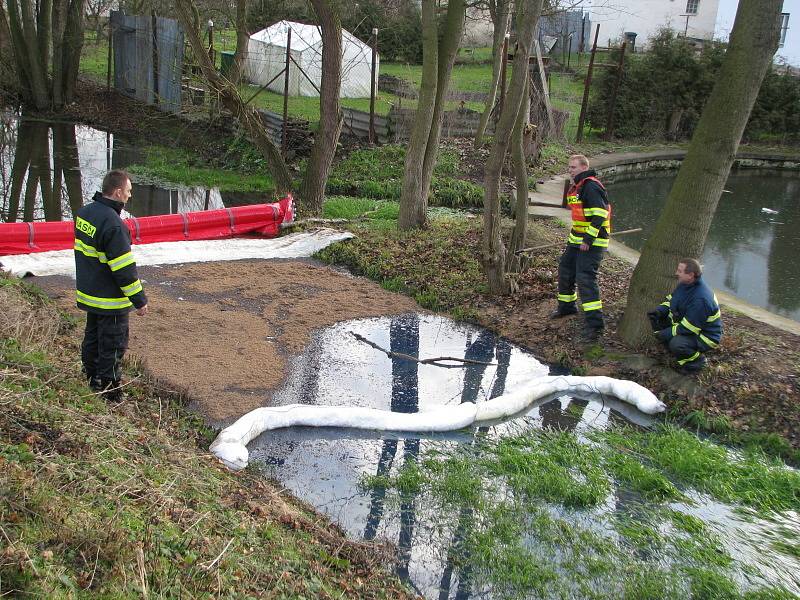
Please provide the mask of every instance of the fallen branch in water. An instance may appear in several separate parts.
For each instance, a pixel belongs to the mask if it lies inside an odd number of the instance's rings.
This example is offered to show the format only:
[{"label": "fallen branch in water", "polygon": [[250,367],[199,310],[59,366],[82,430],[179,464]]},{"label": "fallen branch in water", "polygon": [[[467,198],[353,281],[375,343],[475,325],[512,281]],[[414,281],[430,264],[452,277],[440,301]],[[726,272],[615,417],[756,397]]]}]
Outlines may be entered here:
[{"label": "fallen branch in water", "polygon": [[[412,361],[421,364],[431,365],[446,368],[462,368],[471,365],[492,366],[496,366],[498,363],[486,362],[463,358],[451,357],[441,357],[421,359],[408,354],[391,351],[383,348],[357,333],[350,331],[349,333],[359,340],[383,352],[390,358],[395,358]],[[451,365],[442,363],[448,361],[462,363],[460,364]]]}]

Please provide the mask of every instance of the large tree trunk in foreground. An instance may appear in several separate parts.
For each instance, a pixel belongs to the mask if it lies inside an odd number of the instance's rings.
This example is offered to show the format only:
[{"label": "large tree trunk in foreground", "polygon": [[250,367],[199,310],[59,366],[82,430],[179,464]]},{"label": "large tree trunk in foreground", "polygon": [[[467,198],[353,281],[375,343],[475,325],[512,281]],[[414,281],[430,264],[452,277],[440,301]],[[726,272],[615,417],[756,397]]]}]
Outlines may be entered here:
[{"label": "large tree trunk in foreground", "polygon": [[338,7],[333,6],[329,0],[311,0],[317,19],[321,26],[322,44],[322,73],[320,95],[320,119],[311,154],[300,190],[300,197],[307,212],[313,215],[321,215],[323,207],[326,183],[335,153],[343,122],[340,100],[342,53],[342,26]]},{"label": "large tree trunk in foreground", "polygon": [[686,155],[653,234],[645,245],[631,281],[626,308],[619,330],[624,341],[633,347],[644,346],[653,339],[645,313],[656,305],[675,284],[673,275],[677,262],[683,257],[701,257],[708,231],[737,150],[743,132],[762,82],[778,46],[779,32],[778,20],[782,4],[781,0],[742,0],[739,4],[726,55],[718,78],[702,114]]},{"label": "large tree trunk in foreground", "polygon": [[269,136],[259,116],[252,106],[245,105],[240,96],[237,87],[219,74],[210,58],[200,35],[199,18],[196,8],[191,0],[176,0],[175,6],[177,14],[193,53],[201,68],[205,79],[209,86],[218,93],[222,104],[237,118],[247,132],[250,139],[263,155],[275,183],[275,190],[279,195],[291,192],[292,178],[279,149]]},{"label": "large tree trunk in foreground", "polygon": [[500,178],[513,128],[518,116],[527,88],[530,55],[536,27],[542,8],[543,0],[527,0],[519,3],[517,14],[518,35],[516,52],[514,58],[512,77],[508,95],[496,128],[492,149],[485,168],[484,222],[482,259],[490,293],[497,294],[507,293],[509,289],[508,282],[505,276],[506,262],[506,254],[501,235],[500,186]]},{"label": "large tree trunk in foreground", "polygon": [[503,57],[503,50],[505,35],[508,30],[511,12],[510,8],[511,0],[497,0],[494,17],[492,78],[483,113],[481,115],[475,136],[474,146],[477,150],[483,143],[483,138],[496,98],[500,80]]},{"label": "large tree trunk in foreground", "polygon": [[[436,47],[436,22],[433,2],[423,2],[423,77],[411,142],[407,150],[398,224],[401,229],[421,228],[426,224],[427,202],[433,171],[437,158],[446,97],[453,65],[463,31],[466,7],[464,0],[450,0],[445,18],[444,29]],[[431,82],[435,72],[435,84]],[[430,97],[432,93],[434,98],[432,104]]]}]

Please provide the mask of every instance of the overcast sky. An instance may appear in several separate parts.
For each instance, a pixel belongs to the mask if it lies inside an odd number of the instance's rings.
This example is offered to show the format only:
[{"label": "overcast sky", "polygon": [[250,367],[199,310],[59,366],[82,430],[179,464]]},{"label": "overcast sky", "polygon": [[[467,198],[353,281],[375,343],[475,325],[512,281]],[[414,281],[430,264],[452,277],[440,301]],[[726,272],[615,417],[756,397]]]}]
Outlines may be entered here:
[{"label": "overcast sky", "polygon": [[[790,13],[789,26],[784,46],[778,50],[777,56],[785,58],[791,65],[800,66],[800,0],[784,0],[783,11]],[[720,0],[717,20],[716,35],[726,40],[734,22],[738,0]]]}]

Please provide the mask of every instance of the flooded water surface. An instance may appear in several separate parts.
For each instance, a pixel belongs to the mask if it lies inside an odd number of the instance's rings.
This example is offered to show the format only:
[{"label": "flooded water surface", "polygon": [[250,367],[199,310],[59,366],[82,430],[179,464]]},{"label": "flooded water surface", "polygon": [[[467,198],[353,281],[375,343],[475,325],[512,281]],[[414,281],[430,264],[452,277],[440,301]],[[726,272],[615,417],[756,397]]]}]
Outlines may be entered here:
[{"label": "flooded water surface", "polygon": [[[388,540],[399,549],[397,573],[426,598],[688,597],[702,585],[731,586],[733,590],[773,588],[800,592],[800,561],[790,548],[800,548],[800,528],[790,516],[774,514],[781,522],[781,532],[760,513],[716,500],[711,494],[673,483],[621,445],[638,436],[649,441],[653,419],[614,399],[597,395],[588,388],[580,395],[543,398],[517,418],[490,426],[432,435],[373,432],[332,428],[294,428],[267,432],[250,445],[251,459],[262,464],[266,474],[338,522],[352,539]],[[466,402],[480,402],[518,388],[537,376],[555,374],[530,353],[489,332],[428,314],[344,322],[320,332],[306,351],[293,361],[290,379],[269,404],[294,403],[371,407],[398,412],[418,412]],[[447,369],[410,361],[402,355],[424,358],[451,356],[477,361],[465,368]],[[394,356],[358,341],[350,332],[362,335]],[[774,539],[790,540],[783,553],[774,546]],[[639,585],[646,595],[630,595]]]},{"label": "flooded water surface", "polygon": [[[730,175],[713,220],[701,261],[705,267],[704,276],[714,288],[729,292],[751,303],[800,322],[800,268],[797,261],[800,251],[800,175],[792,172],[739,170]],[[620,237],[621,242],[640,251],[653,230],[676,176],[674,172],[653,172],[644,177],[614,179],[609,185],[614,207],[614,225],[617,230],[641,227],[643,232]],[[691,219],[690,210],[685,217]]]},{"label": "flooded water surface", "polygon": [[[123,138],[83,125],[21,120],[12,116],[5,116],[0,127],[0,222],[71,220],[75,212],[99,190],[105,173],[112,168],[125,168],[144,161],[143,150]],[[264,193],[222,192],[215,188],[157,185],[133,182],[132,196],[126,207],[127,213],[137,217],[214,209],[269,202],[269,198]]]}]

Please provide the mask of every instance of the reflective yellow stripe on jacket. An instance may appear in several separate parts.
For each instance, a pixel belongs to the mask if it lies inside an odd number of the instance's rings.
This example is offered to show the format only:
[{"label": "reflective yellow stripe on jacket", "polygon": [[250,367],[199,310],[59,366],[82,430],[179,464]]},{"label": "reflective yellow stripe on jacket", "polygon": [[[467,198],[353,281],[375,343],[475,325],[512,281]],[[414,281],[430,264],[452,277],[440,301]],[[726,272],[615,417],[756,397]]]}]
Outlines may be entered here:
[{"label": "reflective yellow stripe on jacket", "polygon": [[106,298],[91,296],[76,289],[77,302],[81,304],[95,308],[113,310],[128,308],[133,306],[128,297],[114,298]]}]

